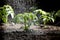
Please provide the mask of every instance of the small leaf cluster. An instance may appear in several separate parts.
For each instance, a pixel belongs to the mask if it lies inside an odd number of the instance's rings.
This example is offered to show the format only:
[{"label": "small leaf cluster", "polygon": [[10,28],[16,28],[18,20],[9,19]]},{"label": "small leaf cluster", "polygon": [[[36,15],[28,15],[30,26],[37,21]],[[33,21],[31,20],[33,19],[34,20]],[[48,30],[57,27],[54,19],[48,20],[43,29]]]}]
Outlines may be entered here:
[{"label": "small leaf cluster", "polygon": [[9,5],[5,5],[2,7],[0,7],[0,21],[2,21],[2,23],[7,23],[8,21],[8,16],[11,15],[12,19],[14,17],[14,13],[13,8]]},{"label": "small leaf cluster", "polygon": [[43,11],[42,9],[37,9],[39,10],[35,10],[34,12],[37,16],[40,22],[42,21],[44,25],[48,22],[50,21],[54,22],[55,18],[54,20],[53,14],[52,16],[51,13]]},{"label": "small leaf cluster", "polygon": [[34,23],[37,19],[37,16],[34,14],[30,12],[31,13],[25,13],[21,14],[21,13],[16,15],[13,19],[12,21],[15,23],[20,23],[24,24],[25,28],[23,29],[27,30],[29,26],[30,27],[33,23],[34,25],[33,21]]}]

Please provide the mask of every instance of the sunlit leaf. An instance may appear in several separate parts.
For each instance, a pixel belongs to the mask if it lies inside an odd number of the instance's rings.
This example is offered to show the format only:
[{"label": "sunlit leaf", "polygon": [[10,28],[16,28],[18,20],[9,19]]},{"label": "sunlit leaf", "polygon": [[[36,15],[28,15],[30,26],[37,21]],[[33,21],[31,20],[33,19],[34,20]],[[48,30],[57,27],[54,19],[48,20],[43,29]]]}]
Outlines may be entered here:
[{"label": "sunlit leaf", "polygon": [[13,19],[14,17],[14,13],[13,8],[9,5],[4,5],[3,8],[4,13],[8,14],[7,15],[8,17],[10,14]]}]

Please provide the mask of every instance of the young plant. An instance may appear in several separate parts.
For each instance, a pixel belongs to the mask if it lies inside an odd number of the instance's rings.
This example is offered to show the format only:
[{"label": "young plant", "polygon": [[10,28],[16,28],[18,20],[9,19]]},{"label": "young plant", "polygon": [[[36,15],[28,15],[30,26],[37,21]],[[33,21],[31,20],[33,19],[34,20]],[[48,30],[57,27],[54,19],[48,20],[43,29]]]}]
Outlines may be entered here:
[{"label": "young plant", "polygon": [[51,23],[51,21],[54,22],[54,18],[49,14],[47,15],[41,15],[41,17],[43,21],[44,25],[48,22],[50,21]]},{"label": "young plant", "polygon": [[51,13],[43,11],[42,9],[37,9],[39,10],[35,10],[34,13],[36,13],[37,16],[40,22],[42,21],[45,26],[46,24],[46,23],[50,21],[54,22],[54,18],[52,14],[51,16]]},{"label": "young plant", "polygon": [[27,28],[29,27],[34,24],[34,23],[37,19],[37,16],[35,14],[31,13],[24,13],[24,17],[25,23],[25,29],[29,29]]},{"label": "young plant", "polygon": [[37,16],[32,13],[23,13],[25,14],[20,14],[16,15],[14,19],[13,18],[13,22],[17,23],[21,23],[24,24],[24,30],[28,30],[28,28],[32,25],[33,19],[35,21],[37,17],[35,17]]},{"label": "young plant", "polygon": [[0,18],[3,22],[1,23],[7,23],[8,21],[8,17],[10,14],[13,19],[14,17],[14,13],[13,8],[9,5],[5,5],[2,7],[0,7],[0,9],[1,13],[0,11],[1,18]]},{"label": "young plant", "polygon": [[29,28],[28,23],[28,16],[30,16],[26,13],[25,12],[23,16],[24,22],[24,26],[25,24],[24,30],[28,30],[28,26]]}]

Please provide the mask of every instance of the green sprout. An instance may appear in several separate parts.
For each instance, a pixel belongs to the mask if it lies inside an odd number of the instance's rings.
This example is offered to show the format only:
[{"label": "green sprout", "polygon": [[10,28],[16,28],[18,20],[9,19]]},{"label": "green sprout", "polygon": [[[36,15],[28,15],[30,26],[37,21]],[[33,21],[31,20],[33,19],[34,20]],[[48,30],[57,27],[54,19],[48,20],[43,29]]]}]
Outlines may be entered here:
[{"label": "green sprout", "polygon": [[0,7],[0,12],[1,18],[0,19],[4,22],[2,23],[7,23],[8,21],[8,17],[10,14],[13,19],[14,17],[14,13],[13,8],[9,5],[5,5],[2,7]]},{"label": "green sprout", "polygon": [[22,14],[18,14],[14,17],[13,22],[16,23],[20,23],[24,24],[24,30],[28,30],[28,29],[32,24],[32,22],[36,20],[37,16],[35,14],[31,13],[26,13]]},{"label": "green sprout", "polygon": [[40,22],[42,21],[45,26],[46,24],[46,23],[50,21],[54,22],[54,18],[52,14],[51,16],[51,13],[43,11],[42,9],[37,9],[39,10],[35,10],[34,12],[37,16],[38,17]]}]

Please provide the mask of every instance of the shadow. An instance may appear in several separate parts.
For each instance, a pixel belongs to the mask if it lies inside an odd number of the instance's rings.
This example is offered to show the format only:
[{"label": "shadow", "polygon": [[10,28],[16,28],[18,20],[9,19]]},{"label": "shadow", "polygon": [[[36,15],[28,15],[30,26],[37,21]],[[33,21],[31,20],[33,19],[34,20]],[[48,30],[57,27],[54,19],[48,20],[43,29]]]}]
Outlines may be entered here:
[{"label": "shadow", "polygon": [[1,26],[1,23],[0,26],[0,40],[4,40],[3,36],[4,38],[4,31]]},{"label": "shadow", "polygon": [[49,12],[52,11],[56,11],[60,9],[60,1],[56,0],[36,0],[36,3],[38,7],[38,10],[40,8],[44,10]]},{"label": "shadow", "polygon": [[7,4],[6,0],[0,0],[0,7],[1,7],[6,4]]}]

